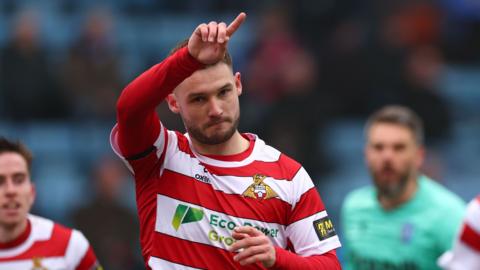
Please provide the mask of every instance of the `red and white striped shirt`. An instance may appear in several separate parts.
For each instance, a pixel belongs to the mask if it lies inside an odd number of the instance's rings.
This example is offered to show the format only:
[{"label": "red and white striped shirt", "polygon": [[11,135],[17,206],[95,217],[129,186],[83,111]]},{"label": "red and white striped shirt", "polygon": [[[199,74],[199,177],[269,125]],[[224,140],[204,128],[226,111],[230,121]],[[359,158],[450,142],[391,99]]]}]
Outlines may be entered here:
[{"label": "red and white striped shirt", "polygon": [[453,270],[480,269],[480,195],[468,204],[464,222],[452,250],[446,253],[440,258],[439,263],[444,269]]},{"label": "red and white striped shirt", "polygon": [[37,216],[29,215],[27,229],[21,236],[12,242],[0,245],[0,270],[69,270],[93,270],[98,268],[97,260],[95,255],[87,240],[81,232],[64,227],[50,220]]},{"label": "red and white striped shirt", "polygon": [[[260,264],[241,267],[233,258],[233,254],[227,249],[235,240],[230,236],[234,227],[244,225],[251,225],[265,233],[276,247],[277,258],[275,268],[280,269],[340,269],[334,249],[340,247],[340,243],[320,197],[306,171],[300,164],[266,144],[254,134],[243,134],[250,142],[250,146],[245,152],[231,156],[205,156],[195,152],[188,135],[169,130],[160,123],[154,109],[174,87],[200,67],[184,48],[158,65],[141,75],[124,90],[119,102],[118,124],[113,130],[110,138],[113,149],[124,161],[135,177],[137,204],[140,221],[142,252],[148,269],[264,269]],[[147,150],[140,154],[140,149]]]}]

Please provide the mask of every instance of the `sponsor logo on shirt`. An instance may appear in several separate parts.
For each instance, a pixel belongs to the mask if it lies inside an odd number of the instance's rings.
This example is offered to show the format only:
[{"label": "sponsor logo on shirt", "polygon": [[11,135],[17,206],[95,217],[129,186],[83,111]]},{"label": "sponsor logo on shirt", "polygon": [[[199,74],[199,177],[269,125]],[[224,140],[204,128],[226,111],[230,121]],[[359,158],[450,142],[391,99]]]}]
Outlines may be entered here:
[{"label": "sponsor logo on shirt", "polygon": [[320,241],[321,241],[336,235],[336,233],[332,223],[330,219],[329,219],[327,215],[326,217],[316,220],[313,223],[314,228]]},{"label": "sponsor logo on shirt", "polygon": [[202,209],[199,209],[191,207],[181,204],[179,204],[176,209],[172,222],[172,226],[174,227],[177,232],[181,225],[182,224],[199,221],[203,218],[204,214]]},{"label": "sponsor logo on shirt", "polygon": [[253,175],[253,181],[254,183],[249,186],[243,193],[242,195],[246,197],[257,199],[268,199],[276,197],[278,197],[277,193],[268,185],[264,183],[263,182],[266,177],[266,176],[258,174]]},{"label": "sponsor logo on shirt", "polygon": [[195,179],[202,182],[210,184],[211,182],[210,177],[205,174],[208,174],[209,173],[207,169],[205,168],[203,169],[204,173],[203,171],[204,174],[202,174],[196,173],[194,176]]},{"label": "sponsor logo on shirt", "polygon": [[[262,232],[267,236],[274,238],[278,237],[279,229],[266,227],[251,223],[247,221],[242,222],[242,224],[238,224],[231,220],[228,215],[223,216],[216,214],[211,214],[206,218],[212,228],[208,233],[209,241],[222,243],[228,246],[232,245],[236,241],[230,236],[235,227],[241,226],[251,226]],[[201,221],[205,215],[204,211],[201,209],[188,206],[183,204],[179,204],[176,209],[172,222],[173,227],[177,232],[181,225],[183,224]],[[222,235],[220,231],[225,232],[226,229],[226,235]]]}]

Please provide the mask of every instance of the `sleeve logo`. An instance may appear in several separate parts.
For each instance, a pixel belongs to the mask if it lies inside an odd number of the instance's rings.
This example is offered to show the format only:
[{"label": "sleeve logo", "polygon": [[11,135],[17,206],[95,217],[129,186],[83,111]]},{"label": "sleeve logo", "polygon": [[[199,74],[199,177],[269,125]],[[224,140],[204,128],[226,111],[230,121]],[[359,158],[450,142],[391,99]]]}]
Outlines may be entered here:
[{"label": "sleeve logo", "polygon": [[313,223],[314,228],[317,235],[320,241],[322,241],[326,239],[336,235],[336,233],[332,223],[330,219],[329,219],[327,215],[326,217],[316,220]]}]

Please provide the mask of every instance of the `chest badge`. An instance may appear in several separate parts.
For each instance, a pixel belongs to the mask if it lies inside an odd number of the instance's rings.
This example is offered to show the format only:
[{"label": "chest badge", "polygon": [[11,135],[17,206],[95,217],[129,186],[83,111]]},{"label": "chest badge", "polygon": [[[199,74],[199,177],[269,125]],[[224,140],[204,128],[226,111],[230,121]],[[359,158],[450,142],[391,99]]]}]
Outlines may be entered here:
[{"label": "chest badge", "polygon": [[43,266],[42,265],[42,261],[41,263],[42,258],[39,258],[37,257],[32,259],[33,261],[33,266],[31,270],[49,270]]},{"label": "chest badge", "polygon": [[266,176],[258,174],[253,175],[253,181],[254,183],[249,186],[243,193],[242,195],[246,197],[257,199],[268,199],[276,197],[278,197],[278,194],[268,185],[264,183],[263,182],[266,177]]}]

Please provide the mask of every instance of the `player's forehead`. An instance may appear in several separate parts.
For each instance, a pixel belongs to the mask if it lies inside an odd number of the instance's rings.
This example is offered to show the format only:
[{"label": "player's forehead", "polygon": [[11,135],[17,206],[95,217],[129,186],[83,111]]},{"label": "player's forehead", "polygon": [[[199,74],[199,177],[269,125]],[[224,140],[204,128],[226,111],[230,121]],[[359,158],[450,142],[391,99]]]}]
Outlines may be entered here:
[{"label": "player's forehead", "polygon": [[197,94],[203,92],[214,91],[219,89],[228,84],[234,84],[234,77],[233,73],[231,69],[227,64],[223,63],[218,63],[218,64],[206,67],[202,69],[195,71],[192,75],[187,78],[175,88],[174,93],[181,96],[187,96],[193,94]]},{"label": "player's forehead", "polygon": [[414,135],[411,129],[405,126],[397,124],[391,123],[375,123],[370,126],[368,133],[368,139],[367,137],[369,143],[414,143],[415,139]]},{"label": "player's forehead", "polygon": [[27,173],[28,171],[28,167],[27,162],[24,157],[20,154],[15,152],[2,152],[4,153],[0,153],[0,174],[5,174],[22,172]]}]

